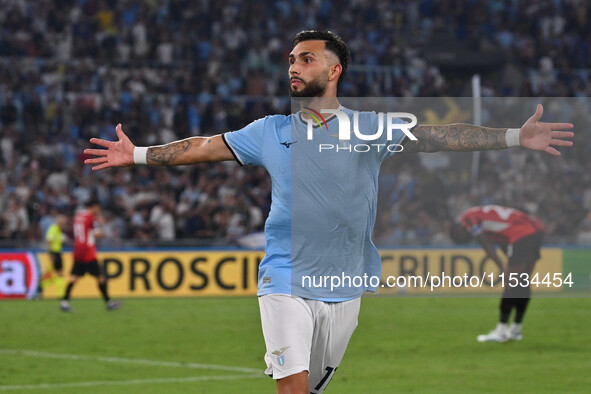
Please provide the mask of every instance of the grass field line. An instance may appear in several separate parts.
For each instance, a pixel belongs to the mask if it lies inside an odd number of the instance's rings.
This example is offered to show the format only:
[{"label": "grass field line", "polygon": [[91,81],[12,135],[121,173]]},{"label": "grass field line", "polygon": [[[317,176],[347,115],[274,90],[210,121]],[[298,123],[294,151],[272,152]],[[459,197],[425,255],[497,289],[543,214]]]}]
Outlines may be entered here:
[{"label": "grass field line", "polygon": [[260,378],[265,376],[260,373],[256,375],[252,374],[229,375],[223,376],[205,376],[174,378],[160,378],[138,379],[119,381],[98,381],[80,382],[58,383],[44,383],[36,384],[14,385],[0,386],[0,391],[17,390],[25,390],[46,389],[59,388],[82,387],[112,386],[125,385],[151,384],[196,382],[207,381],[221,381],[247,379]]},{"label": "grass field line", "polygon": [[263,376],[262,369],[257,369],[234,366],[228,366],[212,364],[191,363],[142,359],[99,356],[54,353],[29,350],[15,349],[0,349],[0,353],[7,354],[34,357],[59,359],[76,360],[97,361],[104,362],[128,364],[146,365],[160,367],[187,368],[196,369],[217,370],[233,372],[240,372],[249,374],[253,374],[257,373]]}]

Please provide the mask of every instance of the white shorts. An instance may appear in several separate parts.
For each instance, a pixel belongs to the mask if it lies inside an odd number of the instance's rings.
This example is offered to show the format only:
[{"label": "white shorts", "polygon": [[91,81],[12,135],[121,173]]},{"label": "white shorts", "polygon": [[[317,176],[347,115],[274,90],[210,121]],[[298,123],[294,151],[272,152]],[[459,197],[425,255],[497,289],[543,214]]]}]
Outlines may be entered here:
[{"label": "white shorts", "polygon": [[357,325],[361,298],[343,302],[327,302],[305,299],[295,296],[280,294],[267,294],[259,297],[262,326],[266,347],[265,359],[267,366],[265,373],[277,380],[304,371],[309,371],[310,394],[322,393],[342,360],[349,341]]}]

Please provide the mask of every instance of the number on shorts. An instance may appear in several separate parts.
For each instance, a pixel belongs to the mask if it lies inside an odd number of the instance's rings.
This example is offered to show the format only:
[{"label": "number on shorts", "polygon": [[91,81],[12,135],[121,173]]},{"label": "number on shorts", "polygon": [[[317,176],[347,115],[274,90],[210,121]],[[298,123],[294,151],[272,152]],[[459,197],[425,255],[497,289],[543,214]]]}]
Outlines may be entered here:
[{"label": "number on shorts", "polygon": [[314,389],[315,390],[320,390],[326,382],[327,385],[328,383],[336,371],[338,367],[334,368],[329,366],[325,367],[326,373],[318,384]]}]

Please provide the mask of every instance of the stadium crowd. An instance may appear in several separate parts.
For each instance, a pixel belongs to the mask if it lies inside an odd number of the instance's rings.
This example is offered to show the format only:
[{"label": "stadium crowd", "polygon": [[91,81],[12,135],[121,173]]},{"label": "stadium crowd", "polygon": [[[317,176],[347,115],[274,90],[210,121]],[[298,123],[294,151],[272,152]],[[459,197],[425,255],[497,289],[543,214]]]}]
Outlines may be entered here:
[{"label": "stadium crowd", "polygon": [[[289,113],[290,103],[287,93],[287,58],[294,33],[307,28],[329,28],[343,36],[352,48],[352,66],[341,87],[341,96],[468,96],[471,73],[447,73],[428,61],[421,43],[442,39],[478,51],[500,47],[506,59],[504,67],[483,75],[483,96],[526,96],[590,97],[591,29],[587,21],[591,6],[580,0],[502,1],[362,1],[358,0],[242,1],[174,0],[128,1],[63,0],[59,1],[0,0],[0,209],[0,237],[15,243],[40,239],[57,211],[70,215],[95,192],[104,207],[108,243],[190,240],[191,245],[236,244],[245,235],[261,232],[270,204],[270,180],[261,168],[239,168],[234,162],[164,170],[146,167],[91,173],[81,154],[91,136],[115,140],[114,124],[121,122],[134,144],[153,145],[195,135],[207,135],[237,129],[266,114]],[[420,156],[393,160],[382,169],[379,216],[375,236],[378,245],[446,243],[450,219],[468,205],[496,203],[527,209],[547,223],[551,238],[573,242],[591,242],[591,162],[587,159],[591,144],[575,139],[575,146],[554,166],[529,151],[489,152],[481,156],[477,184],[450,182],[449,172],[465,176],[465,168],[431,169]]]}]

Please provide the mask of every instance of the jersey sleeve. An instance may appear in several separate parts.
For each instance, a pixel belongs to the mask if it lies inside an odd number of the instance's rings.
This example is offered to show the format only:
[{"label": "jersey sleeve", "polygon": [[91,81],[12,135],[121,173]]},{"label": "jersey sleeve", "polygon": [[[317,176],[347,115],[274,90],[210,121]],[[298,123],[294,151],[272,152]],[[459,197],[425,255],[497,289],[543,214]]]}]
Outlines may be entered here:
[{"label": "jersey sleeve", "polygon": [[481,222],[477,218],[473,218],[465,215],[466,216],[462,216],[461,220],[460,220],[462,224],[470,234],[474,237],[475,237],[482,233],[483,229],[482,228]]},{"label": "jersey sleeve", "polygon": [[223,134],[222,137],[224,141],[234,156],[237,162],[241,165],[262,165],[262,152],[264,129],[266,124],[267,118],[262,118],[251,123],[239,130]]},{"label": "jersey sleeve", "polygon": [[[388,122],[386,114],[380,114],[383,118],[383,132],[378,143],[385,145],[385,149],[381,149],[380,151],[382,155],[382,160],[386,158],[390,157],[399,152],[403,150],[402,146],[407,137],[402,128],[394,128],[392,131],[392,138],[388,140]],[[392,124],[397,125],[405,125],[409,123],[399,118],[392,118]],[[375,115],[375,129],[377,130],[379,126],[379,117]]]},{"label": "jersey sleeve", "polygon": [[45,238],[47,242],[51,242],[55,239],[57,234],[57,230],[56,225],[51,225],[47,231],[46,233],[46,237]]}]

